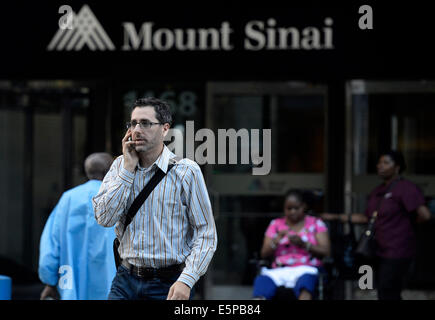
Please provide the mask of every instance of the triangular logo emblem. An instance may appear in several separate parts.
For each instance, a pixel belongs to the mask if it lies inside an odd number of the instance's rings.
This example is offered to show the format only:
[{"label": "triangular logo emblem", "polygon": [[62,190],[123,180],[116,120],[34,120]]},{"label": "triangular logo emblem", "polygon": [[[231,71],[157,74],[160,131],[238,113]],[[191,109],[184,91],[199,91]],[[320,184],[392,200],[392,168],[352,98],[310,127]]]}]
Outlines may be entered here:
[{"label": "triangular logo emblem", "polygon": [[82,49],[85,45],[92,51],[101,50],[115,50],[115,47],[105,31],[87,4],[85,4],[81,9],[77,15],[73,12],[73,29],[59,29],[51,41],[47,48],[48,52],[55,50],[59,51],[64,50],[69,51],[73,50],[78,51]]}]

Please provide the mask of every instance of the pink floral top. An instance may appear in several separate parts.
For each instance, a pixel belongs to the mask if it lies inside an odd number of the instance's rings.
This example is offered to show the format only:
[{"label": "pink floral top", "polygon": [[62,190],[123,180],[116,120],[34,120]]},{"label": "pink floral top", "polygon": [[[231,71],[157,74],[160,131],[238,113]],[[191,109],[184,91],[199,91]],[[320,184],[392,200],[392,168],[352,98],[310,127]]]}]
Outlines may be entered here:
[{"label": "pink floral top", "polygon": [[[272,266],[273,268],[285,266],[297,266],[306,265],[318,267],[322,265],[321,260],[311,256],[309,252],[290,243],[288,237],[283,237],[275,250],[275,258]],[[317,241],[315,235],[327,231],[327,227],[321,219],[307,215],[305,218],[305,226],[298,232],[291,230],[285,221],[285,217],[272,220],[265,234],[268,237],[273,239],[281,230],[289,230],[289,235],[298,235],[303,241],[307,241],[314,245],[317,245]]]}]

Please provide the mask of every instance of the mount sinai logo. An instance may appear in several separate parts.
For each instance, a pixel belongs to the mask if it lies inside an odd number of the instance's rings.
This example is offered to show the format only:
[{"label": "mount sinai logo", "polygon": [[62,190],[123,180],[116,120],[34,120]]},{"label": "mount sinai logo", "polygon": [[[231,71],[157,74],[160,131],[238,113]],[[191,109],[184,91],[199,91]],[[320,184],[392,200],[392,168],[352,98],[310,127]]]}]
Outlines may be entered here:
[{"label": "mount sinai logo", "polygon": [[[331,50],[335,48],[333,41],[333,20],[330,16],[323,19],[323,25],[317,21],[316,25],[296,26],[289,26],[281,25],[274,17],[264,20],[251,20],[244,25],[243,30],[234,30],[229,21],[223,21],[218,25],[206,27],[175,28],[161,27],[151,21],[144,22],[140,25],[126,21],[121,23],[123,30],[123,43],[119,50],[126,51],[166,51],[170,50],[185,51],[232,51],[235,47],[232,37],[235,33],[244,32],[243,49],[249,51],[272,50],[285,51],[296,50]],[[81,51],[85,46],[92,51],[113,51],[117,49],[90,8],[85,4],[76,15],[70,6],[64,5],[59,8],[59,13],[68,12],[59,19],[59,28],[47,47],[47,51]]]},{"label": "mount sinai logo", "polygon": [[81,9],[77,15],[72,11],[72,28],[59,28],[59,29],[49,44],[46,50],[51,51],[55,50],[59,51],[64,50],[69,51],[73,50],[78,51],[82,49],[85,45],[92,51],[101,50],[115,50],[115,46],[87,4],[85,4]]}]

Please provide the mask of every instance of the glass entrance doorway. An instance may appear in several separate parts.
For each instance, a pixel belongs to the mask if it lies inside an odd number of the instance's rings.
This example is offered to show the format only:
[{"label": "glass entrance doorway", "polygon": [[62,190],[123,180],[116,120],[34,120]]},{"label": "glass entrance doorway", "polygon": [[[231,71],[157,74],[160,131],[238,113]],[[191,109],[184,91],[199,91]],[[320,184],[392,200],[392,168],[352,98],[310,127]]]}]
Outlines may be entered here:
[{"label": "glass entrance doorway", "polygon": [[[211,299],[249,299],[256,269],[250,262],[260,251],[265,230],[272,219],[282,215],[282,203],[285,192],[293,187],[312,191],[311,209],[315,212],[321,212],[323,208],[326,160],[326,110],[327,92],[326,87],[305,83],[286,82],[281,83],[231,82],[207,84],[206,127],[210,129],[217,135],[218,129],[233,129],[237,132],[244,129],[251,134],[248,140],[239,139],[237,146],[237,164],[215,164],[206,166],[206,177],[215,212],[219,243],[207,276],[209,286],[205,297]],[[266,152],[269,141],[264,134],[264,129],[271,129],[270,146],[270,172],[266,175],[253,175],[254,164],[251,157],[248,163],[242,163],[241,155],[246,148],[251,152],[255,147],[256,141],[252,133],[255,128],[259,130],[259,153]]]},{"label": "glass entrance doorway", "polygon": [[[434,214],[435,180],[435,151],[433,147],[435,138],[435,83],[423,81],[405,82],[389,82],[354,80],[347,83],[347,126],[345,190],[345,207],[347,212],[364,212],[368,195],[373,188],[382,182],[376,175],[376,168],[379,152],[388,149],[397,149],[403,152],[407,164],[407,168],[403,176],[417,184],[423,191],[430,209]],[[409,285],[421,288],[423,286],[435,287],[435,259],[429,253],[434,242],[432,235],[435,230],[435,224],[431,221],[423,225],[416,226],[418,241],[418,249],[417,258],[412,270]]]},{"label": "glass entrance doorway", "polygon": [[90,87],[70,81],[33,81],[23,82],[1,81],[0,86],[0,159],[1,172],[0,187],[0,213],[1,217],[0,230],[0,255],[26,267],[30,270],[37,271],[40,237],[45,223],[63,191],[86,181],[83,164],[87,149],[88,113],[90,102]]}]

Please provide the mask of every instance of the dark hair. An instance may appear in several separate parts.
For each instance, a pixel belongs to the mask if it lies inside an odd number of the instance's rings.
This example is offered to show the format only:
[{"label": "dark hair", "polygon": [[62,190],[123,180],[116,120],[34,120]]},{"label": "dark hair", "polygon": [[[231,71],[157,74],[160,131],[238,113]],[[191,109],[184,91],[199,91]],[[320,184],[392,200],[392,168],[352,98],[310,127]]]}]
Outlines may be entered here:
[{"label": "dark hair", "polygon": [[131,112],[137,107],[153,107],[155,111],[157,120],[161,123],[167,123],[172,124],[172,115],[171,110],[169,104],[165,101],[155,98],[151,97],[147,97],[145,98],[141,98],[136,100],[132,108]]},{"label": "dark hair", "polygon": [[108,153],[102,152],[97,153],[93,153],[88,156],[85,160],[84,165],[86,175],[87,175],[88,179],[103,180],[104,177],[109,170],[113,161],[113,156]]},{"label": "dark hair", "polygon": [[305,196],[305,194],[302,190],[298,189],[291,189],[287,191],[285,195],[284,202],[288,197],[292,196],[298,199],[299,202],[302,203],[307,204]]},{"label": "dark hair", "polygon": [[403,155],[402,152],[395,150],[388,150],[384,152],[381,152],[378,159],[383,156],[389,156],[395,164],[395,165],[400,167],[399,172],[399,174],[406,170],[406,163]]}]

